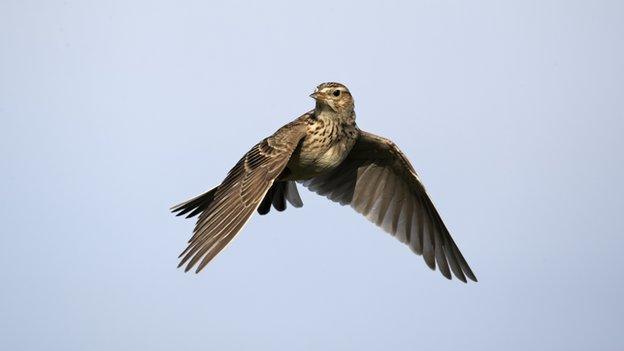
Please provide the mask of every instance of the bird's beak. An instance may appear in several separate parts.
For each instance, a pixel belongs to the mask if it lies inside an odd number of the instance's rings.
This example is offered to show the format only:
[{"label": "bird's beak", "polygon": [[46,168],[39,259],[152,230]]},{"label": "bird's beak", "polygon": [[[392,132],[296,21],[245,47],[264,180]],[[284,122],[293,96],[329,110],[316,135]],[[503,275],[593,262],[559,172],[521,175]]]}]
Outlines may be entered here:
[{"label": "bird's beak", "polygon": [[332,100],[327,93],[324,92],[316,91],[309,96],[313,98],[317,101],[317,105],[319,103],[326,105],[330,108],[335,112],[339,112],[338,111]]},{"label": "bird's beak", "polygon": [[315,92],[311,94],[310,93],[310,98],[311,97],[317,100],[321,100],[322,101],[327,100],[327,95],[325,93],[321,92]]}]

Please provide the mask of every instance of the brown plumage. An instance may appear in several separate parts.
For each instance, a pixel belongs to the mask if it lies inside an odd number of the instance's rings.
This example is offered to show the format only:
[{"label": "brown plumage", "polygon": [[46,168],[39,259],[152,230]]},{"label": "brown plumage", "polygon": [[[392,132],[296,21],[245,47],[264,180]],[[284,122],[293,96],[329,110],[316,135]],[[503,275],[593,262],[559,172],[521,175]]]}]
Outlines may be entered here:
[{"label": "brown plumage", "polygon": [[256,145],[238,162],[219,186],[199,196],[173,207],[172,212],[190,217],[200,214],[188,247],[182,252],[179,266],[186,265],[185,272],[197,265],[196,272],[204,268],[233,238],[256,210],[261,214],[267,214],[272,207],[279,211],[286,210],[287,202],[296,207],[302,206],[295,181],[315,192],[343,205],[349,204],[357,211],[410,247],[415,253],[422,255],[427,265],[433,270],[437,266],[446,278],[451,279],[451,272],[461,281],[466,282],[466,278],[478,281],[452,238],[409,161],[392,141],[360,130],[356,127],[353,99],[347,88],[339,83],[325,83],[320,85],[311,96],[317,100],[315,109],[296,119]]}]

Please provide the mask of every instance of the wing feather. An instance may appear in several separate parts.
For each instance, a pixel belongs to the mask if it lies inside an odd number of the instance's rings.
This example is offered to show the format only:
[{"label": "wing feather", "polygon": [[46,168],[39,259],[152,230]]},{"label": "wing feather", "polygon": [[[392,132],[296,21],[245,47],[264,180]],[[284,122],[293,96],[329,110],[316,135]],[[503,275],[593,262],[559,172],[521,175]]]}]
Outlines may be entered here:
[{"label": "wing feather", "polygon": [[354,209],[410,247],[416,253],[423,256],[425,263],[432,269],[438,268],[445,277],[451,280],[451,273],[465,283],[467,278],[478,281],[453,240],[415,171],[405,156],[391,141],[360,130],[360,135],[349,155],[340,166],[330,173],[302,182],[305,187],[341,204],[350,204]]},{"label": "wing feather", "polygon": [[[185,271],[189,270],[198,264],[196,272],[201,271],[238,233],[258,207],[271,186],[286,166],[292,154],[305,134],[306,129],[302,117],[281,128],[275,133],[254,146],[229,172],[221,184],[211,192],[210,204],[203,202],[201,207],[195,203],[199,202],[193,199],[173,207],[173,211],[180,211],[202,210],[186,249],[180,254],[181,260],[178,267],[186,264]],[[291,188],[292,200],[296,203],[300,202],[295,188],[293,193]],[[279,202],[278,207],[286,205]]]}]

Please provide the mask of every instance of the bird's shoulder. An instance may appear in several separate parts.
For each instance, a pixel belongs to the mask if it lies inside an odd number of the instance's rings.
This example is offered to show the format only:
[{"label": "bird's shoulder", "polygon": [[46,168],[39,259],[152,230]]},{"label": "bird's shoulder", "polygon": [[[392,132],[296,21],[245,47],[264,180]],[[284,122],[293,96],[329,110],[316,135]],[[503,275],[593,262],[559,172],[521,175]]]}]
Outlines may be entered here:
[{"label": "bird's shoulder", "polygon": [[387,138],[364,131],[358,129],[358,137],[351,154],[355,157],[359,157],[377,161],[377,162],[391,166],[397,170],[403,170],[408,172],[417,177],[419,177],[407,157],[393,141]]},{"label": "bird's shoulder", "polygon": [[313,114],[313,111],[310,111],[281,127],[274,133],[260,142],[260,145],[273,149],[275,151],[284,150],[288,150],[292,151],[294,145],[298,144],[301,139],[306,135],[307,128],[309,121]]}]

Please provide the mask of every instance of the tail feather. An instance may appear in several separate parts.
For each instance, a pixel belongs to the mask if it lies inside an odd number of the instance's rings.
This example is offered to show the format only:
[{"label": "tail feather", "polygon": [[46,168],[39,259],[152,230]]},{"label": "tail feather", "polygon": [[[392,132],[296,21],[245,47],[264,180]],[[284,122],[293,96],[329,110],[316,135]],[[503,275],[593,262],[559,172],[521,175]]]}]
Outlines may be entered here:
[{"label": "tail feather", "polygon": [[263,215],[269,213],[272,205],[278,211],[283,211],[287,208],[286,201],[296,208],[302,207],[303,203],[299,195],[295,182],[291,181],[282,181],[274,183],[265,196],[257,210],[259,214]]},{"label": "tail feather", "polygon": [[294,181],[288,181],[285,189],[285,197],[291,205],[296,208],[299,208],[303,206],[303,203],[301,198],[298,192],[296,184]]},{"label": "tail feather", "polygon": [[285,188],[286,183],[285,182],[281,182],[276,186],[276,190],[273,197],[272,202],[274,208],[278,211],[283,211],[286,209]]},{"label": "tail feather", "polygon": [[174,206],[170,210],[178,216],[180,216],[189,213],[185,218],[191,218],[204,211],[214,199],[217,187],[213,188],[213,189],[184,202]]},{"label": "tail feather", "polygon": [[[293,207],[298,208],[303,206],[303,203],[298,192],[295,181],[283,181],[274,183],[265,196],[257,210],[259,214],[263,215],[269,213],[272,206],[279,211],[284,211],[286,208],[286,202],[290,203]],[[210,204],[214,199],[217,187],[213,189],[172,207],[171,210],[177,216],[181,216],[186,214],[186,218],[191,218],[203,212]]]},{"label": "tail feather", "polygon": [[267,214],[270,210],[272,203],[273,196],[275,192],[276,189],[274,184],[268,191],[265,196],[258,208],[257,211],[260,215],[264,215]]}]

